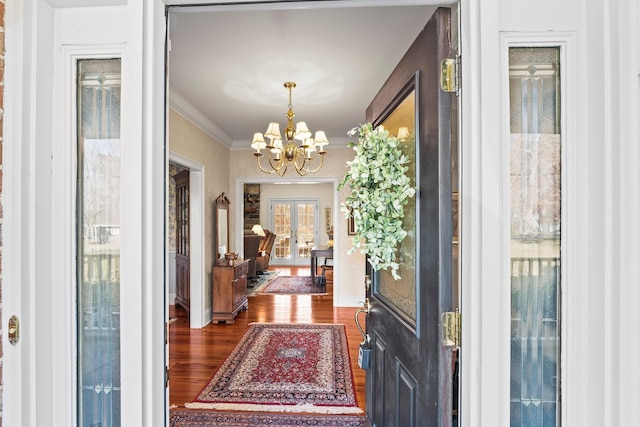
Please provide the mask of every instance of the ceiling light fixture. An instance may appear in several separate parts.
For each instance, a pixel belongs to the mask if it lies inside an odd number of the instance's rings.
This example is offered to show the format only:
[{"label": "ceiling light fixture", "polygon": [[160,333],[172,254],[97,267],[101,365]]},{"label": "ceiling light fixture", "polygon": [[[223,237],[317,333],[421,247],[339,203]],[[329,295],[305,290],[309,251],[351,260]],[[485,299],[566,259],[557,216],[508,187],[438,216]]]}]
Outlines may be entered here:
[{"label": "ceiling light fixture", "polygon": [[[266,173],[276,173],[280,176],[284,176],[289,166],[293,166],[298,174],[302,176],[321,170],[326,152],[324,147],[329,144],[324,131],[316,131],[315,138],[311,138],[312,134],[309,130],[305,122],[298,122],[294,128],[293,119],[295,115],[292,108],[292,89],[296,87],[296,82],[287,82],[283,85],[289,92],[288,112],[284,115],[287,119],[287,126],[284,132],[286,140],[284,144],[280,131],[279,123],[275,122],[270,123],[267,130],[264,134],[258,132],[254,134],[253,140],[251,145],[256,151],[254,155],[261,170]],[[260,151],[267,148],[267,154],[270,170],[262,166],[261,159],[265,154]],[[271,142],[267,145],[265,141],[265,136]],[[320,162],[317,167],[311,168],[316,162]],[[293,140],[300,140],[300,145],[296,144]]]}]

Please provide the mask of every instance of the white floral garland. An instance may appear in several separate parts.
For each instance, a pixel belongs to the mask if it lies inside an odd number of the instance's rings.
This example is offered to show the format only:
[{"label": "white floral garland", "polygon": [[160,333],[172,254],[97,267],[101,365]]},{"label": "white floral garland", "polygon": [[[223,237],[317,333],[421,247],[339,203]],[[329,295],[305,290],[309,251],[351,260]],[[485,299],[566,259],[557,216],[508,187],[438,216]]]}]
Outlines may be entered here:
[{"label": "white floral garland", "polygon": [[361,248],[361,253],[368,255],[369,264],[376,270],[383,270],[389,268],[394,279],[399,280],[397,256],[398,247],[408,232],[403,229],[404,207],[410,198],[415,195],[415,188],[411,187],[411,180],[407,175],[409,159],[400,149],[400,141],[381,126],[374,130],[371,122],[352,129],[348,134],[352,136],[357,133],[359,137],[359,144],[350,143],[355,152],[354,160],[346,162],[349,169],[338,188],[349,185],[351,193],[340,207],[347,218],[353,217],[356,233],[353,239],[353,247],[348,253],[353,253],[357,248]]}]

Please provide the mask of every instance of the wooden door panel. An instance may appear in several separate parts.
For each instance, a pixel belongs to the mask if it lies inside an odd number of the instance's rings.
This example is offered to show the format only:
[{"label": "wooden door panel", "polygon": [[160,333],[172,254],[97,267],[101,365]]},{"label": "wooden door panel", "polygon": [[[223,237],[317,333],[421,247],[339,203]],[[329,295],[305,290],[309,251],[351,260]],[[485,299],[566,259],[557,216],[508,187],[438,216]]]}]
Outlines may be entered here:
[{"label": "wooden door panel", "polygon": [[395,371],[396,396],[396,419],[397,421],[395,425],[412,427],[416,426],[417,398],[417,381],[399,360],[396,358]]},{"label": "wooden door panel", "polygon": [[[379,335],[371,336],[372,340],[372,365],[367,373],[366,386],[366,393],[367,397],[366,401],[367,409],[367,413],[372,420],[383,420],[385,417],[385,407],[384,402],[387,402],[385,388],[385,384],[391,384],[391,381],[385,381],[386,369],[385,369],[387,357],[386,352],[387,347],[386,343]],[[375,396],[375,398],[369,398],[369,396]]]},{"label": "wooden door panel", "polygon": [[392,352],[387,351],[388,345],[386,340],[378,333],[372,340],[372,346],[374,354],[373,360],[374,365],[371,369],[372,375],[367,380],[367,386],[370,392],[375,393],[376,399],[367,399],[367,413],[374,413],[377,420],[385,420],[384,424],[380,423],[374,425],[399,426],[416,426],[418,417],[418,381],[397,357],[392,356]]},{"label": "wooden door panel", "polygon": [[395,283],[388,272],[366,271],[372,278],[372,287],[367,291],[372,308],[367,320],[367,331],[371,339],[372,351],[371,367],[367,372],[367,416],[374,427],[409,426],[451,426],[451,351],[440,343],[440,313],[452,310],[452,261],[451,111],[452,94],[440,90],[440,61],[450,56],[450,9],[440,8],[433,15],[367,109],[366,118],[376,126],[383,124],[391,133],[394,126],[405,126],[399,122],[413,115],[413,138],[401,148],[413,160],[409,167],[417,189],[414,204],[406,207],[404,227],[413,237],[408,246],[403,242],[403,253],[407,254],[401,281]]}]

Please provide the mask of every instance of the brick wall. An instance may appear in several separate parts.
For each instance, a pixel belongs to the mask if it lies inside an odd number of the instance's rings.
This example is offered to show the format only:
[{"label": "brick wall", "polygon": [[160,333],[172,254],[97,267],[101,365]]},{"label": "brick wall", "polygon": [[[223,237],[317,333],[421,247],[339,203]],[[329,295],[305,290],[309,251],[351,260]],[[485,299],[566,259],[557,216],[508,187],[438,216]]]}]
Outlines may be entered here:
[{"label": "brick wall", "polygon": [[[3,161],[2,157],[3,147],[3,124],[4,102],[4,83],[5,67],[4,63],[5,53],[5,23],[4,19],[5,15],[5,0],[0,0],[0,196],[2,193],[2,183]],[[2,229],[3,213],[2,206],[0,203],[0,319],[2,319],[2,288],[3,284],[2,279]],[[2,340],[0,340],[0,427],[2,427],[2,416],[3,410],[2,406],[3,396],[3,377],[2,373],[3,367],[3,355]],[[0,321],[0,337],[3,337],[3,325]]]}]

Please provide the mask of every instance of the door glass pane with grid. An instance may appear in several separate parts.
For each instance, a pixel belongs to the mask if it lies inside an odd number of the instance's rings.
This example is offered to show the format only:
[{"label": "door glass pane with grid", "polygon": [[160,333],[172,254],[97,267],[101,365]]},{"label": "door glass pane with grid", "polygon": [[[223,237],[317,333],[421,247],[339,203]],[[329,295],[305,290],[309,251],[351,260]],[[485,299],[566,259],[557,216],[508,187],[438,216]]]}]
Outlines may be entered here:
[{"label": "door glass pane with grid", "polygon": [[274,244],[274,263],[280,262],[280,263],[291,258],[291,236],[292,232],[291,219],[291,207],[290,203],[274,202],[270,208],[272,225],[271,226],[276,235],[276,241]]},{"label": "door glass pane with grid", "polygon": [[316,228],[315,224],[316,220],[316,211],[317,203],[309,202],[296,202],[297,216],[297,229],[295,235],[297,236],[296,240],[297,244],[297,254],[301,263],[303,259],[309,260],[310,256],[310,251],[314,244],[316,232]]},{"label": "door glass pane with grid", "polygon": [[511,426],[559,426],[561,393],[560,381],[561,307],[560,253],[561,245],[561,152],[562,144],[560,118],[560,47],[513,47],[509,49],[510,85],[510,118],[511,240],[511,403],[510,410]]}]

